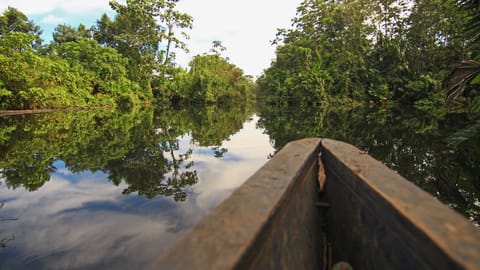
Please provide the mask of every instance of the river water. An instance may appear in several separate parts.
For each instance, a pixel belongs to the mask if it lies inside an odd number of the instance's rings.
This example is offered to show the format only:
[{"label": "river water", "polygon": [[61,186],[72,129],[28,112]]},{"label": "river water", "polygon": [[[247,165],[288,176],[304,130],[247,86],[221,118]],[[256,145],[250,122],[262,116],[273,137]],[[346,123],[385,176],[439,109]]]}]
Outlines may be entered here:
[{"label": "river water", "polygon": [[430,115],[426,113],[396,110],[363,110],[337,111],[320,108],[253,108],[244,106],[227,108],[201,107],[165,111],[158,113],[147,110],[126,113],[102,110],[0,117],[0,236],[0,269],[141,269],[144,264],[160,254],[241,184],[289,141],[305,137],[327,137],[345,141],[356,145],[460,212],[475,223],[479,224],[479,145],[453,149],[446,146],[447,137],[470,122],[465,115]]}]

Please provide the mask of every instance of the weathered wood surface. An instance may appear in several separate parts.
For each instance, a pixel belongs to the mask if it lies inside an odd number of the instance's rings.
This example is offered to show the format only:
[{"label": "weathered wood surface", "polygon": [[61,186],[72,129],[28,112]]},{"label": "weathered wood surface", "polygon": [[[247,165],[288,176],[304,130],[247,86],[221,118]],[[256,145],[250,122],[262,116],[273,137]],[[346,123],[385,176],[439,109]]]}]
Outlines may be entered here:
[{"label": "weathered wood surface", "polygon": [[[367,269],[480,269],[480,229],[474,227],[469,221],[416,186],[357,148],[348,144],[332,140],[312,138],[293,142],[284,147],[273,159],[251,177],[226,200],[164,254],[152,262],[150,269],[321,269],[333,254],[333,262],[348,261],[356,270]],[[322,192],[322,209],[315,209],[319,188]],[[320,223],[326,221],[326,240]],[[332,252],[328,251],[325,246],[332,246]],[[322,161],[317,160],[320,152]]]},{"label": "weathered wood surface", "polygon": [[348,261],[357,269],[480,269],[480,230],[476,228],[467,220],[416,186],[357,148],[342,142],[325,139],[322,142],[322,159],[325,166],[327,179],[325,186],[325,195],[331,206],[327,213],[327,235],[333,247],[333,261]]},{"label": "weathered wood surface", "polygon": [[165,254],[152,262],[151,269],[193,269],[198,270],[235,269],[320,269],[323,254],[318,211],[314,205],[318,197],[317,176],[318,165],[317,161],[320,144],[320,139],[313,138],[301,140],[288,144],[218,207],[182,238]]}]

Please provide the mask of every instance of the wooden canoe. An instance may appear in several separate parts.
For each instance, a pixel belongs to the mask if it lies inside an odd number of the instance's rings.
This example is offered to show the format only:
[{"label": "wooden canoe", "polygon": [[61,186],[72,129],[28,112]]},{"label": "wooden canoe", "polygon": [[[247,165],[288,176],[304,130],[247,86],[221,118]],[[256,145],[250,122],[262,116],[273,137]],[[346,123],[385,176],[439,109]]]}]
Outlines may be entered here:
[{"label": "wooden canoe", "polygon": [[356,269],[480,269],[480,230],[463,217],[416,186],[357,148],[348,144],[328,139],[308,138],[289,143],[229,197],[179,240],[164,254],[152,262],[151,269],[329,269],[334,262],[346,261]]}]

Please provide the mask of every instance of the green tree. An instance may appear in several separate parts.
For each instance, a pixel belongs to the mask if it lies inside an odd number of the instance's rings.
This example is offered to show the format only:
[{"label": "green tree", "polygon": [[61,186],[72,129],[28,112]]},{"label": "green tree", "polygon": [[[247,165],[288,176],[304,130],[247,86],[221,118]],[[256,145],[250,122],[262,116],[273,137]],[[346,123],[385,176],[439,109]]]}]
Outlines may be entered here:
[{"label": "green tree", "polygon": [[164,1],[165,8],[163,12],[159,15],[160,22],[163,24],[160,27],[160,42],[166,39],[166,45],[164,50],[162,50],[163,65],[165,65],[173,63],[174,57],[171,52],[173,46],[181,49],[188,52],[187,44],[178,37],[175,33],[176,28],[180,29],[180,34],[183,38],[188,40],[189,36],[181,29],[191,29],[192,27],[193,18],[189,15],[175,10],[175,5],[178,0],[173,1]]},{"label": "green tree", "polygon": [[[266,85],[270,85],[267,91],[272,92],[277,88],[282,99],[292,99],[294,103],[302,99],[308,102],[319,103],[325,101],[325,93],[340,99],[362,99],[365,93],[365,83],[368,78],[369,71],[366,65],[366,59],[371,42],[368,38],[372,31],[371,27],[366,24],[369,14],[364,6],[365,1],[329,1],[307,0],[301,3],[297,10],[297,16],[292,20],[293,29],[280,31],[277,35],[277,43],[284,42],[277,51],[277,58],[273,63],[271,69],[267,69],[264,77],[260,82],[260,88]],[[290,86],[303,83],[302,87],[291,89],[282,89],[284,84]],[[307,89],[316,89],[314,95]],[[307,65],[296,64],[305,60]],[[293,64],[289,66],[288,59],[292,60]]]},{"label": "green tree", "polygon": [[27,16],[18,10],[12,7],[8,7],[3,13],[0,17],[0,38],[11,32],[19,32],[31,34],[34,36],[34,41],[33,39],[32,44],[36,49],[41,45],[42,41],[41,37],[42,31],[38,25],[35,25],[33,21],[29,20]]},{"label": "green tree", "polygon": [[181,48],[186,49],[186,45],[179,37],[176,30],[191,27],[191,17],[175,10],[176,0],[148,0],[132,1],[121,4],[112,0],[111,7],[117,14],[112,21],[107,15],[103,15],[94,28],[88,28],[81,24],[76,28],[65,24],[58,25],[53,34],[54,42],[46,46],[38,47],[42,40],[38,41],[40,30],[22,13],[13,8],[8,8],[0,18],[0,61],[3,71],[0,75],[0,108],[5,109],[50,108],[107,105],[114,105],[114,102],[124,108],[139,104],[147,105],[152,102],[152,86],[156,92],[156,97],[172,97],[174,93],[179,93],[181,88],[175,79],[185,77],[185,71],[175,66],[173,48]]},{"label": "green tree", "polygon": [[454,68],[444,79],[444,86],[446,89],[446,104],[451,105],[459,96],[467,96],[470,103],[469,107],[471,115],[475,120],[470,124],[449,137],[449,145],[454,149],[461,149],[461,145],[468,145],[468,141],[476,145],[480,134],[480,86],[479,88],[480,77],[480,4],[478,0],[463,0],[459,2],[460,6],[468,12],[468,17],[463,29],[463,31],[468,37],[468,46],[471,50],[471,54],[472,60],[463,61]]},{"label": "green tree", "polygon": [[2,68],[0,75],[0,80],[3,85],[2,95],[3,97],[1,107],[12,109],[31,109],[45,106],[44,102],[48,95],[47,89],[57,85],[57,79],[53,72],[65,68],[65,63],[53,62],[48,59],[37,54],[34,50],[31,45],[35,38],[32,34],[17,32],[8,32],[0,38],[0,65]]},{"label": "green tree", "polygon": [[115,49],[129,60],[128,69],[129,79],[138,81],[147,96],[151,96],[151,88],[150,84],[159,42],[156,21],[153,12],[150,1],[128,1],[123,5],[115,1],[111,1],[110,6],[116,13],[115,19],[111,21],[104,15],[97,23],[96,31],[103,30],[108,32],[94,34],[100,44],[104,44]]},{"label": "green tree", "polygon": [[389,0],[376,1],[366,0],[337,1],[304,0],[297,9],[297,15],[292,21],[293,29],[280,29],[274,42],[277,46],[277,58],[258,81],[259,92],[268,102],[317,103],[328,101],[348,101],[367,102],[387,105],[394,101],[426,108],[441,107],[441,94],[440,81],[448,70],[451,64],[457,62],[468,54],[465,45],[468,37],[457,32],[465,18],[465,12],[459,9],[454,0],[444,1],[435,0],[423,1]]},{"label": "green tree", "polygon": [[76,28],[68,25],[66,24],[61,24],[56,27],[54,32],[53,35],[53,40],[58,44],[68,42],[76,41],[81,38],[85,38],[90,39],[93,37],[92,32],[92,30],[87,28],[85,25],[81,24]]},{"label": "green tree", "polygon": [[[129,59],[128,72],[130,79],[139,82],[146,96],[152,96],[152,81],[156,73],[160,73],[161,76],[168,76],[168,72],[176,69],[166,69],[164,65],[170,65],[173,55],[171,51],[173,46],[184,49],[186,49],[186,45],[175,33],[175,28],[183,29],[191,27],[192,18],[188,15],[175,10],[175,6],[178,0],[145,0],[139,1],[127,0],[124,5],[112,0],[109,4],[116,13],[115,17],[112,21],[107,15],[103,15],[101,19],[98,21],[94,31],[94,36],[100,44],[107,45],[116,49],[125,57]],[[182,31],[180,34],[186,36]]]},{"label": "green tree", "polygon": [[119,103],[138,104],[141,93],[138,86],[127,78],[126,73],[127,61],[117,52],[111,48],[101,46],[93,40],[81,39],[76,42],[67,42],[57,45],[51,45],[40,54],[32,48],[30,44],[34,39],[33,35],[19,32],[12,32],[7,34],[0,39],[0,61],[3,71],[0,75],[0,107],[6,109],[23,109],[75,107],[105,105],[114,105],[115,100]]},{"label": "green tree", "polygon": [[206,54],[202,55],[196,55],[189,64],[190,68],[188,75],[188,84],[186,88],[187,95],[193,102],[207,103],[221,103],[225,104],[235,102],[246,101],[252,97],[253,83],[250,78],[244,75],[242,70],[229,62],[224,58],[217,54]]},{"label": "green tree", "polygon": [[333,79],[329,75],[325,70],[322,70],[322,58],[318,51],[295,44],[290,43],[278,47],[276,52],[277,56],[269,69],[256,81],[259,89],[259,98],[269,103],[286,104],[303,104],[324,103],[328,99],[325,91],[326,85],[330,86]]},{"label": "green tree", "polygon": [[62,43],[55,48],[57,54],[62,58],[69,62],[71,66],[83,72],[84,79],[87,80],[88,88],[93,95],[100,94],[107,94],[111,96],[115,96],[125,94],[128,92],[135,94],[136,91],[140,92],[138,86],[127,78],[127,68],[128,60],[121,55],[116,50],[109,47],[104,47],[100,45],[94,40],[81,38],[74,42],[70,42]]},{"label": "green tree", "polygon": [[99,20],[97,20],[96,24],[93,28],[93,38],[98,41],[101,45],[107,45],[115,48],[115,38],[114,40],[115,31],[114,27],[115,27],[114,23],[107,14],[104,13]]},{"label": "green tree", "polygon": [[407,55],[408,55],[411,70],[418,76],[420,74],[430,73],[436,75],[439,80],[446,74],[441,72],[447,71],[452,63],[457,63],[465,57],[465,44],[466,39],[462,32],[457,30],[462,28],[466,15],[464,10],[460,9],[455,0],[428,0],[426,1],[420,1],[415,4],[409,17],[409,22],[410,26],[407,36],[409,43]]}]

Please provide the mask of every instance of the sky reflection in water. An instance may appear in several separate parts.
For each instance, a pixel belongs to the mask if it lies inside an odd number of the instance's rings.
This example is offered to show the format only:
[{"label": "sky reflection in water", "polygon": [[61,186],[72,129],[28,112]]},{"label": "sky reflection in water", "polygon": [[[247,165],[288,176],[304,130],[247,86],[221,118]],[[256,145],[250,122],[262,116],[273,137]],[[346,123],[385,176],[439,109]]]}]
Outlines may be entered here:
[{"label": "sky reflection in water", "polygon": [[4,206],[0,208],[0,269],[142,269],[144,264],[153,257],[159,255],[183,233],[191,227],[267,161],[268,157],[290,141],[306,137],[325,137],[348,142],[367,152],[423,189],[466,216],[475,224],[480,224],[479,189],[478,144],[466,144],[457,149],[446,148],[446,139],[471,121],[462,114],[430,115],[423,112],[399,110],[375,110],[329,111],[317,107],[287,108],[271,106],[259,111],[259,116],[247,121],[252,114],[248,108],[231,108],[227,110],[211,107],[164,111],[157,115],[149,111],[134,112],[127,114],[114,111],[91,111],[6,118],[0,117],[0,199]]},{"label": "sky reflection in water", "polygon": [[71,173],[62,161],[55,161],[56,172],[52,174],[50,180],[35,192],[29,192],[23,188],[9,189],[3,183],[0,187],[0,200],[5,204],[0,211],[0,238],[4,240],[7,247],[0,249],[0,269],[139,269],[152,258],[162,253],[177,237],[190,228],[267,161],[267,156],[275,151],[269,142],[269,137],[256,128],[257,116],[246,122],[241,130],[222,143],[221,147],[229,150],[218,159],[211,148],[192,145],[192,139],[188,134],[178,138],[179,148],[178,153],[184,153],[190,149],[194,149],[189,160],[194,161],[193,169],[197,172],[199,181],[185,189],[187,196],[185,201],[177,202],[171,197],[158,196],[152,199],[132,193],[127,195],[121,194],[128,186],[123,182],[116,186],[111,183],[106,173],[86,171],[79,173]]}]

